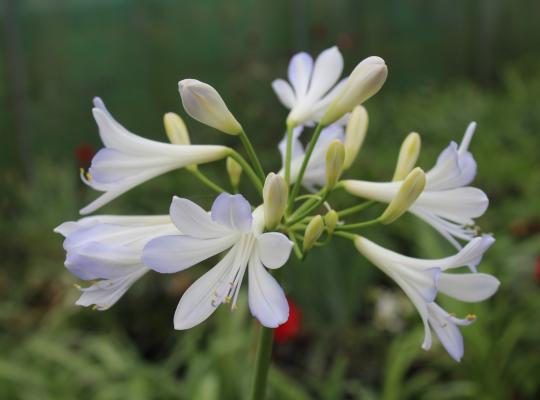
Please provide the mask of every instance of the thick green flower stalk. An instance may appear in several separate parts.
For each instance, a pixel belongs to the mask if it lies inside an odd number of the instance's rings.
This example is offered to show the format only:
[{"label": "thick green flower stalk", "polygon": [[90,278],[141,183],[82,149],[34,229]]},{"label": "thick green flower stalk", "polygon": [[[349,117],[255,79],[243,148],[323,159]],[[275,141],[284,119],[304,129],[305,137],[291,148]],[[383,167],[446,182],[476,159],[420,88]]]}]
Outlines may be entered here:
[{"label": "thick green flower stalk", "polygon": [[[476,175],[476,162],[468,149],[476,126],[472,122],[459,145],[453,142],[441,153],[435,165],[426,172],[416,165],[420,150],[420,135],[412,132],[401,145],[393,176],[382,182],[361,180],[351,174],[351,164],[364,162],[360,155],[368,127],[368,113],[363,104],[380,91],[387,77],[388,69],[382,58],[367,57],[344,79],[339,81],[344,63],[337,46],[323,51],[316,60],[304,52],[292,57],[288,70],[288,82],[279,78],[271,84],[279,99],[290,111],[284,122],[285,136],[278,145],[282,161],[280,168],[265,169],[247,134],[216,89],[205,83],[192,79],[184,79],[178,84],[182,103],[187,114],[206,125],[235,138],[241,151],[226,146],[194,144],[181,117],[173,113],[164,114],[164,128],[170,143],[149,140],[130,132],[114,119],[100,99],[95,98],[93,112],[104,146],[96,155],[89,170],[81,173],[83,181],[103,194],[80,211],[88,215],[135,186],[172,170],[184,169],[217,195],[209,211],[189,200],[190,192],[184,187],[172,199],[168,213],[157,216],[124,216],[96,215],[61,224],[55,231],[65,236],[66,268],[88,285],[78,287],[82,294],[76,304],[104,310],[114,305],[133,284],[151,270],[164,274],[178,273],[216,255],[221,255],[215,266],[206,271],[181,296],[173,318],[173,327],[178,330],[190,329],[208,319],[224,303],[233,309],[243,296],[241,288],[245,276],[247,280],[247,299],[251,313],[262,326],[254,371],[252,399],[265,399],[267,375],[271,360],[273,329],[286,322],[289,315],[289,306],[275,270],[285,267],[292,253],[301,261],[317,247],[333,245],[334,240],[344,240],[395,282],[411,300],[420,315],[425,332],[422,348],[431,348],[433,331],[456,362],[462,358],[465,349],[459,327],[472,323],[475,318],[471,315],[460,318],[445,311],[435,302],[440,293],[467,302],[482,301],[495,293],[500,283],[492,276],[477,272],[483,253],[495,242],[491,235],[478,235],[474,220],[487,210],[488,200],[484,192],[469,185]],[[372,228],[387,229],[407,211],[425,221],[456,247],[455,253],[443,259],[427,260],[401,255],[367,239]],[[218,184],[200,171],[199,165],[223,161],[228,178]],[[376,219],[365,218],[363,211],[378,204],[385,205]],[[345,207],[333,196],[339,190],[351,195]],[[252,185],[258,196],[248,201],[243,194],[247,185]],[[454,272],[457,267],[468,267],[470,272]]]}]

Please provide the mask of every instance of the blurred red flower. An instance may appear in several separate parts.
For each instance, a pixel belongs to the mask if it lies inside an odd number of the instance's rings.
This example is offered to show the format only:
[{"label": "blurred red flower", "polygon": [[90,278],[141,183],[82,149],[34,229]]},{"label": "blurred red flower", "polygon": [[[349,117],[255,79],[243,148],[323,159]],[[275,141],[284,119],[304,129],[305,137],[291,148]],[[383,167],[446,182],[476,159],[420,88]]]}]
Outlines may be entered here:
[{"label": "blurred red flower", "polygon": [[302,316],[301,309],[294,304],[293,300],[288,299],[289,309],[289,317],[287,321],[283,324],[277,327],[274,332],[274,341],[278,343],[285,343],[295,339],[299,334],[301,330],[301,324]]},{"label": "blurred red flower", "polygon": [[79,167],[86,169],[91,165],[91,161],[95,154],[95,150],[93,146],[89,144],[82,144],[77,146],[75,150],[75,158],[77,162]]}]

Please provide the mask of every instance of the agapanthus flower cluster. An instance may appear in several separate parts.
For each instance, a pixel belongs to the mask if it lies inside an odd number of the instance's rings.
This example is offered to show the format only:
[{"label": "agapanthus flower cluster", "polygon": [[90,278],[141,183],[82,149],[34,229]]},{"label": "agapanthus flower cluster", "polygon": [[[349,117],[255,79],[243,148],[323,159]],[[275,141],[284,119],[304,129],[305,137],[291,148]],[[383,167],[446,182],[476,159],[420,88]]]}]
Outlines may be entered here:
[{"label": "agapanthus flower cluster", "polygon": [[[357,251],[394,281],[412,301],[425,327],[424,349],[430,349],[434,332],[450,355],[459,362],[463,355],[463,341],[459,327],[475,322],[475,315],[458,317],[442,308],[437,301],[440,294],[466,302],[479,302],[492,296],[500,285],[497,279],[476,269],[483,255],[494,242],[492,235],[480,235],[474,220],[486,211],[489,200],[484,192],[470,185],[476,174],[476,163],[469,147],[477,124],[470,123],[460,144],[453,142],[442,151],[434,166],[426,172],[415,165],[421,148],[418,133],[409,134],[401,145],[393,177],[386,182],[372,182],[345,175],[360,152],[368,127],[368,114],[363,104],[380,90],[387,78],[387,65],[380,57],[367,57],[340,81],[344,64],[340,51],[334,46],[322,52],[315,60],[306,53],[298,53],[290,60],[287,80],[277,79],[271,84],[278,98],[290,111],[286,119],[284,138],[277,143],[283,165],[271,172],[263,167],[245,131],[213,86],[193,79],[179,81],[181,101],[187,114],[204,124],[229,135],[237,136],[246,157],[235,149],[221,145],[194,145],[181,117],[171,112],[164,115],[164,127],[170,143],[150,140],[130,132],[113,118],[101,99],[95,98],[93,112],[104,147],[95,154],[89,169],[81,171],[81,178],[87,185],[104,194],[80,210],[81,214],[92,213],[134,187],[160,175],[181,168],[192,174],[217,195],[209,211],[190,200],[190,191],[184,188],[173,194],[168,215],[123,216],[99,215],[61,224],[55,231],[65,236],[66,269],[88,284],[78,287],[82,294],[76,304],[104,311],[115,304],[132,285],[150,271],[165,274],[179,273],[217,255],[214,266],[203,273],[182,295],[173,318],[175,329],[188,329],[206,320],[223,303],[234,309],[242,294],[242,282],[247,279],[247,297],[251,313],[264,327],[275,328],[287,322],[290,306],[282,288],[271,272],[286,265],[291,253],[302,260],[314,247],[332,244],[333,239],[350,240]],[[418,259],[394,252],[368,239],[369,228],[390,225],[408,211],[430,225],[455,247],[456,253],[440,259]],[[230,181],[226,189],[205,175],[197,165],[225,161]],[[340,208],[329,196],[339,190],[352,194],[350,207]],[[379,217],[369,220],[358,218],[365,209],[383,204]],[[259,196],[249,201],[241,194],[242,186],[252,184]],[[349,268],[356,268],[357,261],[351,260]]]}]

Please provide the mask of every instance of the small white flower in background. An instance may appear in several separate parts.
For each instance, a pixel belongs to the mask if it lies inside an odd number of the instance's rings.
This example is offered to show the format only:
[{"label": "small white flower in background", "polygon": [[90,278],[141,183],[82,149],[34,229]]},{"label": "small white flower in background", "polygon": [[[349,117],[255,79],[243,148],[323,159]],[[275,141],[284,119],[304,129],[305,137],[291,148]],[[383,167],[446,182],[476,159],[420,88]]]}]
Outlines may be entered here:
[{"label": "small white flower in background", "polygon": [[108,111],[101,99],[95,98],[92,112],[99,128],[99,133],[104,146],[94,157],[88,173],[82,173],[81,177],[85,183],[94,189],[105,193],[85,207],[80,210],[81,214],[91,213],[134,187],[153,178],[172,170],[195,164],[200,164],[218,160],[225,157],[230,151],[227,147],[216,145],[178,145],[159,142],[143,138],[130,132],[116,121]]},{"label": "small white flower in background", "polygon": [[[457,239],[469,241],[476,236],[473,219],[481,216],[487,209],[489,201],[485,193],[477,188],[467,186],[474,178],[476,174],[476,163],[472,155],[468,150],[476,125],[472,122],[467,129],[460,146],[453,142],[441,153],[434,167],[426,173],[426,183],[425,190],[411,207],[409,211],[432,226],[451,243],[457,248],[462,248]],[[349,193],[369,199],[388,203],[394,198],[401,185],[401,181],[389,182],[372,182],[356,180],[344,180],[344,187]]]},{"label": "small white flower in background", "polygon": [[248,269],[249,281],[249,306],[252,313],[265,327],[277,327],[288,319],[288,304],[282,289],[274,278],[266,271],[265,267],[273,269],[283,266],[288,259],[292,248],[292,243],[284,234],[273,232],[262,233],[264,226],[264,214],[261,206],[252,213],[250,205],[243,196],[223,193],[214,201],[210,214],[194,203],[186,199],[175,197],[171,205],[170,212],[171,219],[182,234],[173,235],[155,238],[146,245],[143,252],[143,261],[150,268],[161,273],[172,273],[181,271],[215,255],[228,250],[225,256],[211,269],[199,278],[183,295],[175,312],[174,321],[175,329],[188,329],[207,319],[221,303],[231,303],[231,307],[235,306],[244,274]]},{"label": "small white flower in background", "polygon": [[328,106],[334,99],[336,94],[344,84],[345,80],[337,83],[343,69],[343,58],[338,48],[334,46],[323,51],[317,58],[315,63],[310,55],[304,52],[299,53],[292,57],[288,69],[288,75],[289,83],[281,79],[272,81],[272,87],[282,104],[291,110],[286,121],[290,126],[311,125],[319,121]]},{"label": "small white flower in background", "polygon": [[[326,182],[326,157],[329,145],[335,140],[344,141],[344,127],[340,124],[334,124],[322,130],[309,161],[301,184],[310,191],[315,191],[316,189],[324,186]],[[304,148],[299,138],[303,131],[303,127],[298,127],[293,130],[293,135],[291,156],[291,185],[295,182],[300,170],[305,154]],[[282,158],[282,168],[279,172],[279,175],[284,175],[285,156],[286,152],[287,134],[280,142],[278,147]]]},{"label": "small white flower in background", "polygon": [[62,234],[65,238],[64,245],[66,256],[65,266],[68,270],[82,280],[95,281],[87,288],[78,287],[82,293],[76,304],[83,306],[93,306],[99,310],[105,310],[109,308],[142,276],[150,270],[141,261],[143,247],[151,238],[172,233],[176,231],[168,215],[162,216],[110,216],[105,215],[84,218],[78,221],[65,222],[56,228],[54,232]]},{"label": "small white flower in background", "polygon": [[458,319],[448,314],[434,302],[437,294],[441,293],[456,299],[467,302],[477,302],[485,300],[494,294],[500,285],[499,281],[491,275],[480,273],[448,273],[444,271],[468,265],[473,271],[480,261],[484,253],[494,242],[493,237],[485,235],[472,240],[454,256],[430,260],[407,257],[384,248],[363,237],[358,237],[354,242],[359,252],[396,282],[408,296],[418,310],[425,327],[425,335],[422,348],[428,350],[431,346],[431,328],[435,331],[444,347],[455,360],[459,361],[463,354],[463,339],[456,325],[466,325],[474,321],[474,318]]}]

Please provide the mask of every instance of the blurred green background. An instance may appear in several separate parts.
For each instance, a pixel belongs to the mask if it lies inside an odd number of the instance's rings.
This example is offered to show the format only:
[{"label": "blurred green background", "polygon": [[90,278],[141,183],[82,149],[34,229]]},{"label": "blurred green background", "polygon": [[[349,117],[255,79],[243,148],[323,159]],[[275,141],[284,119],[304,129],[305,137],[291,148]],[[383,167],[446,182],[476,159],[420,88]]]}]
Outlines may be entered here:
[{"label": "blurred green background", "polygon": [[[172,315],[181,293],[209,264],[172,276],[147,275],[113,308],[103,313],[76,307],[75,279],[63,268],[62,238],[51,232],[61,221],[78,219],[78,209],[96,196],[79,182],[78,173],[86,149],[101,147],[90,111],[92,96],[101,95],[115,117],[131,130],[149,138],[165,140],[161,117],[170,110],[182,114],[176,81],[190,76],[216,86],[254,142],[268,171],[280,167],[276,144],[283,134],[286,112],[269,87],[273,78],[285,77],[289,56],[302,49],[314,54],[336,43],[344,55],[348,72],[362,57],[381,55],[389,66],[389,78],[383,90],[366,105],[371,117],[369,132],[361,154],[348,176],[382,180],[390,178],[401,141],[412,129],[422,134],[423,148],[419,165],[428,169],[450,140],[459,140],[469,120],[480,124],[471,148],[480,166],[475,184],[487,191],[492,205],[479,222],[486,232],[493,232],[497,239],[479,269],[496,275],[503,284],[494,298],[481,304],[468,305],[444,301],[445,307],[459,314],[477,313],[478,323],[464,329],[465,357],[458,365],[437,345],[429,352],[421,351],[422,323],[397,287],[341,240],[313,252],[304,263],[291,262],[283,271],[283,287],[302,312],[301,331],[294,339],[276,344],[270,376],[269,399],[540,399],[540,258],[540,3],[535,0],[392,0],[276,1],[72,0],[1,0],[0,107],[0,399],[242,399],[249,390],[254,355],[256,324],[248,314],[246,292],[239,298],[240,309],[231,314],[224,306],[207,322],[185,333],[172,330]],[[109,204],[99,212],[125,214],[166,213],[172,194],[189,197],[207,207],[215,196],[184,171],[175,171],[143,185]],[[421,257],[440,257],[453,250],[427,226],[407,215],[389,227],[369,229],[366,234],[393,249]],[[238,145],[234,139],[186,118],[193,142]],[[211,176],[225,182],[224,165],[202,167]],[[336,200],[345,207],[353,201],[344,197]],[[395,314],[384,312],[383,298]]]}]

